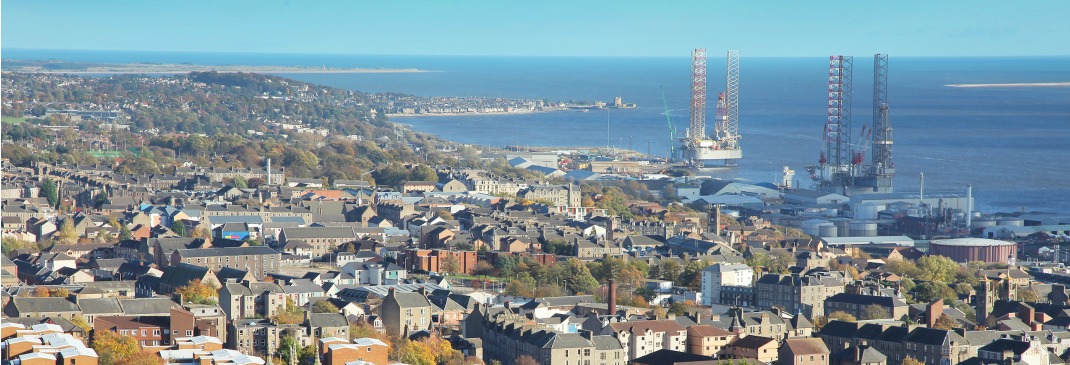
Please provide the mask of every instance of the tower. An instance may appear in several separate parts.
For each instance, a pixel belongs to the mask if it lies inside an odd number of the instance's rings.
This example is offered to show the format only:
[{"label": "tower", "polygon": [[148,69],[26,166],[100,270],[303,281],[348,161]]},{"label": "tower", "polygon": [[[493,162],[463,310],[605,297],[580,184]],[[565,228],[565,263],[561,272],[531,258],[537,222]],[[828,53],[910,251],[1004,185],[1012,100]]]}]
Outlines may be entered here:
[{"label": "tower", "polygon": [[697,48],[692,52],[690,115],[690,119],[689,128],[687,132],[687,137],[693,141],[697,141],[705,138],[705,121],[706,99],[706,60],[707,54],[705,48]]},{"label": "tower", "polygon": [[738,94],[739,84],[739,50],[729,50],[727,53],[726,78],[726,86],[724,96],[724,100],[725,116],[723,125],[720,129],[721,135],[717,136],[726,142],[722,149],[738,149],[738,108],[739,98]]},{"label": "tower", "polygon": [[871,158],[870,165],[866,171],[865,176],[858,181],[858,185],[868,188],[873,192],[882,193],[888,193],[893,192],[893,181],[895,172],[894,163],[892,159],[892,148],[893,142],[889,111],[887,84],[888,84],[888,56],[884,54],[875,54],[874,60],[873,109],[872,107],[873,118],[870,131],[871,135]]},{"label": "tower", "polygon": [[819,161],[821,176],[820,185],[828,191],[838,191],[852,184],[853,177],[851,171],[852,154],[851,141],[851,109],[853,56],[830,56],[829,63],[827,118],[824,126],[823,141],[824,145]]}]

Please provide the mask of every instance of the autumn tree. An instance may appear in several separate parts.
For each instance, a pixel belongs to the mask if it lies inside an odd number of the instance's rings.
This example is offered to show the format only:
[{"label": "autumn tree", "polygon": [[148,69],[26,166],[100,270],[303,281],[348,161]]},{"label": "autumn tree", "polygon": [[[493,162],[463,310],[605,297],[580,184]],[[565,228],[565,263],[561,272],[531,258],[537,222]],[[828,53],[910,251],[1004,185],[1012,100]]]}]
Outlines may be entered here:
[{"label": "autumn tree", "polygon": [[829,321],[833,320],[837,320],[849,322],[855,322],[858,320],[854,316],[849,313],[842,311],[834,311],[827,316]]},{"label": "autumn tree", "polygon": [[77,242],[79,236],[74,226],[73,222],[73,218],[69,217],[64,219],[56,236],[59,242],[65,244],[72,244]]},{"label": "autumn tree", "polygon": [[456,256],[452,254],[447,254],[445,258],[442,261],[441,268],[443,272],[453,275],[459,273],[457,272],[462,272],[463,268],[461,266],[460,260]]},{"label": "autumn tree", "polygon": [[91,346],[97,353],[98,357],[98,363],[101,365],[163,365],[162,359],[154,354],[142,350],[138,342],[134,337],[128,336],[121,336],[111,331],[93,331]]},{"label": "autumn tree", "polygon": [[902,360],[901,365],[926,365],[925,363],[913,357],[909,356],[907,356]]},{"label": "autumn tree", "polygon": [[299,324],[303,323],[305,316],[305,310],[295,304],[291,298],[287,297],[284,305],[280,306],[280,309],[273,318],[273,321],[277,324]]},{"label": "autumn tree", "polygon": [[48,292],[48,296],[51,297],[56,297],[65,298],[69,296],[69,292],[68,289],[64,288],[57,288],[55,289],[50,289]]},{"label": "autumn tree", "polygon": [[213,305],[218,303],[218,290],[212,286],[202,282],[200,279],[194,279],[187,284],[176,289],[175,292],[181,294],[184,301],[199,304]]},{"label": "autumn tree", "polygon": [[48,297],[50,296],[50,292],[48,288],[42,286],[38,286],[33,289],[33,290],[30,295],[33,297]]},{"label": "autumn tree", "polygon": [[1039,299],[1035,291],[1030,288],[1026,287],[1018,287],[1017,290],[1017,297],[1019,301],[1024,302],[1033,303],[1039,301]]},{"label": "autumn tree", "polygon": [[395,346],[391,348],[390,358],[396,361],[413,365],[436,365],[435,358],[430,348],[425,344],[421,342],[403,338],[395,342]]},{"label": "autumn tree", "polygon": [[314,313],[338,313],[340,309],[328,300],[321,300],[316,302],[316,303],[312,305],[311,310]]},{"label": "autumn tree", "polygon": [[955,323],[949,316],[945,314],[941,314],[934,323],[933,328],[947,330],[953,329],[957,327]]},{"label": "autumn tree", "polygon": [[540,365],[540,363],[535,359],[532,356],[524,354],[517,358],[515,364],[518,365]]}]

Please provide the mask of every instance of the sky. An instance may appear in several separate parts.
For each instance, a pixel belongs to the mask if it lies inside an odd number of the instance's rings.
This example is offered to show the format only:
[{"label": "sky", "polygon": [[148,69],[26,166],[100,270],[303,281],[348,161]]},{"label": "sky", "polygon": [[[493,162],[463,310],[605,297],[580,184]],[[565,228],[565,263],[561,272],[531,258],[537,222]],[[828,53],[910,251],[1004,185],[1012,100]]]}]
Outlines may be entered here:
[{"label": "sky", "polygon": [[39,49],[342,54],[546,56],[686,56],[691,48],[737,49],[751,56],[804,57],[843,54],[889,53],[902,56],[1070,56],[1070,0],[1011,0],[783,1],[680,1],[553,1],[496,0],[414,1],[387,0],[365,1],[265,1],[237,0],[215,1],[96,1],[8,0],[0,3],[0,47],[7,49]]}]

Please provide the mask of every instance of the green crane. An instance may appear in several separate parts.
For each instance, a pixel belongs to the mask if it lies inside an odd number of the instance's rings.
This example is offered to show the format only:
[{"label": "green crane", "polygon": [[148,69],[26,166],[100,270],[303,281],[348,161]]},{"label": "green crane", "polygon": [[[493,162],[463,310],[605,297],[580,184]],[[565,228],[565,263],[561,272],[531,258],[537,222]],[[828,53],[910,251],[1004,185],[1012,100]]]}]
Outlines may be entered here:
[{"label": "green crane", "polygon": [[669,130],[670,144],[670,153],[668,157],[666,162],[673,162],[675,159],[675,153],[676,155],[675,147],[676,131],[674,126],[671,120],[670,112],[665,95],[663,86],[659,86],[664,107],[664,114],[665,114]]}]

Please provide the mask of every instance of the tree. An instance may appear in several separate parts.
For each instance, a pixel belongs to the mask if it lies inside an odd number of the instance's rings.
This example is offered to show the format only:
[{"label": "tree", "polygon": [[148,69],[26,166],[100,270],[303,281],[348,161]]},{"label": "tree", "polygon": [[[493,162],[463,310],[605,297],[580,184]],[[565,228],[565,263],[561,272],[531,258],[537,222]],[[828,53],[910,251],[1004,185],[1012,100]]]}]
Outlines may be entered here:
[{"label": "tree", "polygon": [[1017,296],[1018,300],[1024,302],[1033,303],[1039,301],[1039,299],[1035,291],[1030,288],[1026,287],[1017,287]]},{"label": "tree", "polygon": [[56,184],[51,178],[46,178],[42,181],[42,185],[39,191],[39,197],[45,197],[48,202],[50,206],[57,207],[59,201],[58,188]]},{"label": "tree", "polygon": [[577,258],[573,257],[568,259],[564,264],[566,273],[565,282],[566,287],[570,293],[578,294],[583,293],[593,293],[598,287],[598,281],[592,275],[586,264]]},{"label": "tree", "polygon": [[121,336],[112,331],[103,330],[93,332],[91,347],[98,353],[98,363],[102,365],[163,365],[162,359],[154,354],[142,350],[136,339],[130,336]]},{"label": "tree", "polygon": [[902,360],[901,365],[925,365],[925,363],[913,357],[909,356],[907,356]]},{"label": "tree", "polygon": [[35,287],[31,294],[32,297],[48,297],[50,296],[50,292],[48,288],[41,286],[37,286],[39,287]]},{"label": "tree", "polygon": [[396,346],[392,347],[391,358],[400,362],[415,365],[436,365],[435,357],[430,348],[424,343],[403,338],[399,341],[395,342]]},{"label": "tree", "polygon": [[664,260],[661,264],[659,269],[660,273],[660,279],[676,282],[679,278],[684,269],[677,260]]},{"label": "tree", "polygon": [[130,240],[133,238],[132,233],[127,225],[123,224],[120,228],[119,240]]},{"label": "tree", "polygon": [[433,169],[426,165],[418,165],[413,168],[409,176],[409,181],[438,181],[438,175]]},{"label": "tree", "polygon": [[887,318],[889,315],[887,310],[883,307],[874,303],[863,308],[861,315],[863,320],[882,319]]},{"label": "tree", "polygon": [[53,289],[49,290],[48,295],[50,297],[58,297],[65,298],[69,296],[69,291],[65,288],[56,288],[58,289]]},{"label": "tree", "polygon": [[936,281],[929,281],[915,286],[913,290],[914,294],[914,299],[919,302],[931,302],[942,298],[945,302],[950,303],[956,301],[958,298],[956,292],[946,284],[944,282]]},{"label": "tree", "polygon": [[933,280],[947,282],[954,282],[955,275],[960,269],[960,265],[948,257],[937,255],[928,255],[917,260],[917,267],[919,271],[919,278],[926,280]]},{"label": "tree", "polygon": [[73,324],[80,328],[86,333],[91,333],[92,328],[87,322],[85,318],[81,315],[76,315],[69,321]]},{"label": "tree", "polygon": [[858,320],[854,316],[846,312],[842,311],[835,311],[830,313],[827,320],[837,320],[849,322],[855,322]]},{"label": "tree", "polygon": [[233,179],[232,184],[234,188],[242,189],[246,189],[249,187],[246,179],[240,176],[238,176]]},{"label": "tree", "polygon": [[79,236],[74,226],[72,217],[66,217],[61,224],[57,237],[60,243],[67,244],[72,244],[77,242]]},{"label": "tree", "polygon": [[688,306],[681,302],[674,302],[669,308],[667,312],[673,314],[677,316],[681,316],[687,313]]},{"label": "tree", "polygon": [[957,327],[954,321],[950,317],[945,314],[941,314],[937,319],[934,324],[933,328],[940,329],[949,330],[953,329]]},{"label": "tree", "polygon": [[213,305],[218,303],[218,293],[217,289],[203,282],[199,279],[194,279],[184,286],[175,289],[175,292],[181,294],[184,301],[199,304]]},{"label": "tree", "polygon": [[524,354],[517,358],[515,364],[518,365],[540,365],[540,363],[535,359],[532,356]]},{"label": "tree", "polygon": [[459,272],[463,271],[460,261],[455,255],[451,254],[447,254],[445,258],[442,261],[442,266],[441,264],[442,271],[452,275],[456,274]]},{"label": "tree", "polygon": [[171,229],[174,233],[178,235],[183,237],[187,236],[187,231],[184,223],[180,220],[177,220],[173,222]]},{"label": "tree", "polygon": [[311,310],[314,313],[339,313],[339,308],[329,301],[327,300],[321,300],[312,305]]},{"label": "tree", "polygon": [[493,275],[495,269],[494,266],[487,262],[483,261],[478,261],[474,268],[474,275],[481,275],[488,276]]},{"label": "tree", "polygon": [[275,315],[273,319],[276,324],[300,324],[304,321],[305,315],[305,310],[295,304],[291,298],[287,297],[286,302]]}]

